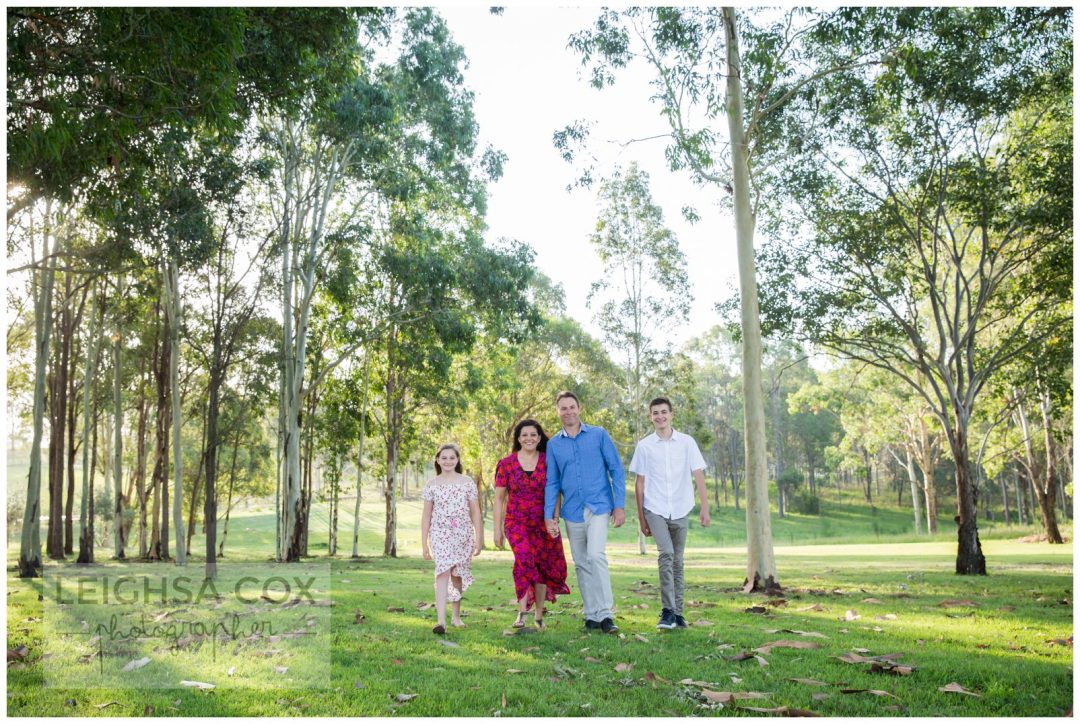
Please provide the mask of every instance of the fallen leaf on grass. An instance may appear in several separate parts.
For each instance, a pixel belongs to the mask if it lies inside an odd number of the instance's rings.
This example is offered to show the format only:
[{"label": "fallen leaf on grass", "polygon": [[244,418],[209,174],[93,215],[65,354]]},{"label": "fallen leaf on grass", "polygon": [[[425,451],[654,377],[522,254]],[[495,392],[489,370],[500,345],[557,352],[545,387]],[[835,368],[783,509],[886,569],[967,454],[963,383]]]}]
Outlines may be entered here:
[{"label": "fallen leaf on grass", "polygon": [[7,661],[16,661],[24,659],[29,654],[28,646],[22,645],[15,649],[7,649]]},{"label": "fallen leaf on grass", "polygon": [[699,681],[688,678],[680,680],[679,684],[691,686],[706,687],[716,685],[709,682]]},{"label": "fallen leaf on grass", "polygon": [[1051,645],[1065,646],[1071,648],[1073,645],[1072,636],[1070,636],[1066,639],[1050,639],[1045,642]]},{"label": "fallen leaf on grass", "polygon": [[696,626],[712,626],[713,622],[704,619],[700,619],[695,621],[693,625]]},{"label": "fallen leaf on grass", "polygon": [[860,619],[861,617],[855,610],[850,609],[845,612],[843,620],[848,621],[852,621]]},{"label": "fallen leaf on grass", "polygon": [[766,659],[759,655],[755,655],[754,658],[756,660],[760,667],[765,667],[769,665]]},{"label": "fallen leaf on grass", "polygon": [[522,650],[523,653],[528,653],[537,652],[541,649],[537,646],[531,646]]},{"label": "fallen leaf on grass", "polygon": [[75,699],[67,699],[64,704],[64,706],[75,707],[77,706],[77,703]]},{"label": "fallen leaf on grass", "polygon": [[645,643],[648,643],[648,639],[643,635],[639,633],[634,635],[635,639]]},{"label": "fallen leaf on grass", "polygon": [[232,666],[227,670],[226,674],[230,677],[234,675],[236,670],[236,666]]},{"label": "fallen leaf on grass", "polygon": [[127,672],[139,669],[149,664],[151,660],[150,657],[143,657],[137,660],[133,660],[126,664],[121,670],[123,672]]},{"label": "fallen leaf on grass", "polygon": [[355,615],[354,624],[358,624],[362,623],[365,618],[364,614],[360,610],[356,610]]},{"label": "fallen leaf on grass", "polygon": [[216,688],[216,685],[204,682],[184,680],[180,681],[181,686],[198,688],[202,690],[207,690]]},{"label": "fallen leaf on grass", "polygon": [[524,671],[522,670],[512,668],[506,670],[507,675],[508,674],[517,674],[524,673]]},{"label": "fallen leaf on grass", "polygon": [[111,701],[104,703],[100,704],[96,704],[95,707],[99,709],[104,709],[109,707],[113,705],[119,705],[119,702],[115,701]]},{"label": "fallen leaf on grass", "polygon": [[950,599],[941,601],[937,606],[946,608],[955,607],[979,607],[978,603],[968,599]]},{"label": "fallen leaf on grass", "polygon": [[394,665],[402,665],[403,661],[395,658],[390,660],[390,663]]},{"label": "fallen leaf on grass", "polygon": [[762,654],[769,654],[773,648],[813,649],[818,649],[822,646],[815,642],[808,641],[786,640],[781,640],[768,643],[752,650]]},{"label": "fallen leaf on grass", "polygon": [[455,642],[443,639],[439,639],[438,642],[441,646],[452,648],[460,648],[460,644]]},{"label": "fallen leaf on grass", "polygon": [[727,660],[736,661],[740,661],[748,659],[754,657],[751,653],[745,650],[742,650],[737,653],[730,655],[724,655],[723,658]]},{"label": "fallen leaf on grass", "polygon": [[288,671],[288,667],[284,666],[275,666],[274,669],[275,673],[280,674],[284,674]]},{"label": "fallen leaf on grass", "polygon": [[880,604],[883,602],[875,598],[867,598],[862,600],[862,603],[876,604]]},{"label": "fallen leaf on grass", "polygon": [[841,693],[847,694],[862,693],[868,693],[875,696],[884,697],[899,698],[888,692],[880,690],[860,689],[840,689]]},{"label": "fallen leaf on grass", "polygon": [[767,609],[762,606],[752,606],[744,609],[744,613],[759,614],[763,614],[767,613]]},{"label": "fallen leaf on grass", "polygon": [[713,703],[728,703],[735,700],[756,699],[765,699],[769,695],[758,692],[717,692],[706,689],[702,689],[701,694],[709,701]]},{"label": "fallen leaf on grass", "polygon": [[906,665],[895,664],[887,661],[883,662],[876,661],[872,663],[870,668],[871,672],[884,673],[900,676],[909,676],[914,672],[914,667]]},{"label": "fallen leaf on grass", "polygon": [[404,613],[405,609],[401,607],[392,606],[387,608],[387,612],[398,613]]},{"label": "fallen leaf on grass", "polygon": [[789,681],[792,681],[806,685],[813,686],[827,686],[828,683],[812,679],[796,678],[790,678]]},{"label": "fallen leaf on grass", "polygon": [[399,694],[395,696],[395,701],[399,703],[404,703],[416,698],[417,694]]},{"label": "fallen leaf on grass", "polygon": [[957,682],[951,682],[944,687],[940,687],[938,691],[949,693],[959,693],[977,697],[981,696],[980,694],[973,691],[968,690]]},{"label": "fallen leaf on grass", "polygon": [[143,716],[153,716],[155,713],[155,707],[152,705],[146,705],[143,712]]},{"label": "fallen leaf on grass", "polygon": [[782,705],[782,707],[772,708],[748,707],[739,707],[743,710],[752,711],[763,713],[776,714],[791,717],[818,717],[822,715],[812,711],[787,707]]},{"label": "fallen leaf on grass", "polygon": [[618,663],[614,668],[615,671],[620,673],[627,672],[631,671],[633,668],[633,664],[625,663]]},{"label": "fallen leaf on grass", "polygon": [[584,661],[588,663],[601,663],[599,659],[598,659],[594,657],[588,656],[584,658]]},{"label": "fallen leaf on grass", "polygon": [[508,637],[511,636],[516,636],[518,632],[518,629],[509,628],[511,629],[504,629],[502,632],[502,636]]},{"label": "fallen leaf on grass", "polygon": [[857,664],[870,662],[874,660],[873,658],[868,658],[854,652],[849,652],[835,658],[848,663]]},{"label": "fallen leaf on grass", "polygon": [[421,611],[425,611],[429,610],[434,607],[434,604],[429,602],[421,602],[416,605],[416,610]]},{"label": "fallen leaf on grass", "polygon": [[765,602],[765,605],[775,607],[786,606],[788,602],[786,599],[770,599]]},{"label": "fallen leaf on grass", "polygon": [[643,677],[644,680],[654,683],[658,682],[663,683],[670,683],[670,681],[658,675],[653,672],[646,672]]},{"label": "fallen leaf on grass", "polygon": [[812,694],[812,701],[821,701],[827,699],[831,695],[824,693],[816,693]]},{"label": "fallen leaf on grass", "polygon": [[1005,605],[998,608],[998,611],[1003,612],[1010,612],[1015,611],[1015,607],[1010,605]]}]

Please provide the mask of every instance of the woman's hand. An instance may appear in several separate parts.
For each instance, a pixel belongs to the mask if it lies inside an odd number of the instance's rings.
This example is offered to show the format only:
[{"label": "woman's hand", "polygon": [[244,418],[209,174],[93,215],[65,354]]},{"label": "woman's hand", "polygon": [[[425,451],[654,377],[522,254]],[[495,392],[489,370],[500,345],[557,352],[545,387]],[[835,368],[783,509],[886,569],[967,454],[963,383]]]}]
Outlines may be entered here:
[{"label": "woman's hand", "polygon": [[482,551],[482,547],[480,543],[475,543],[473,548],[473,552],[472,554],[474,557],[480,555],[481,551]]},{"label": "woman's hand", "polygon": [[432,556],[429,547],[426,545],[424,545],[423,550],[423,558],[426,560],[432,560]]}]

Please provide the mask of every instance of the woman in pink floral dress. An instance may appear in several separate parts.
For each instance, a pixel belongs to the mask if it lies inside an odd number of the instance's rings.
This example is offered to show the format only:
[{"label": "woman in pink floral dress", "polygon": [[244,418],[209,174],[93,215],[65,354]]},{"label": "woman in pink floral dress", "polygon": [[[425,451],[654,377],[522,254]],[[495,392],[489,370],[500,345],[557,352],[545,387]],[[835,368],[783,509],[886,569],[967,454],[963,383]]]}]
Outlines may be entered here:
[{"label": "woman in pink floral dress", "polygon": [[443,445],[437,452],[435,464],[438,475],[427,483],[421,494],[424,504],[421,524],[423,555],[428,561],[434,557],[437,624],[432,631],[438,635],[446,632],[446,601],[451,601],[453,613],[451,623],[454,627],[464,627],[460,610],[461,595],[472,583],[471,558],[480,553],[481,521],[476,483],[470,478],[463,475],[459,451],[455,445]]},{"label": "woman in pink floral dress", "polygon": [[538,421],[527,419],[519,423],[514,429],[512,453],[497,463],[495,479],[494,532],[495,545],[502,548],[504,536],[509,540],[515,558],[513,574],[519,610],[514,627],[522,627],[528,610],[535,604],[534,620],[538,628],[543,629],[544,601],[555,602],[557,594],[568,594],[570,590],[566,584],[567,569],[561,537],[552,538],[544,528],[544,491],[546,483],[546,437]]}]

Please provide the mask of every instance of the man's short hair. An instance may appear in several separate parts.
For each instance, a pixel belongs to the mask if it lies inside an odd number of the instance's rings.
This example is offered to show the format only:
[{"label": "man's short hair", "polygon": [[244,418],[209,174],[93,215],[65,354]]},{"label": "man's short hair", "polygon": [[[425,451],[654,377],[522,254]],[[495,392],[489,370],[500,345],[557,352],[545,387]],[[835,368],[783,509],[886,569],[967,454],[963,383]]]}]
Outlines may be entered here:
[{"label": "man's short hair", "polygon": [[573,392],[565,390],[558,393],[556,397],[555,404],[558,405],[561,400],[565,398],[573,398],[580,408],[580,402],[577,396]]},{"label": "man's short hair", "polygon": [[650,411],[654,406],[665,404],[668,406],[669,411],[673,411],[673,407],[671,402],[669,398],[662,396],[651,399],[649,406]]}]

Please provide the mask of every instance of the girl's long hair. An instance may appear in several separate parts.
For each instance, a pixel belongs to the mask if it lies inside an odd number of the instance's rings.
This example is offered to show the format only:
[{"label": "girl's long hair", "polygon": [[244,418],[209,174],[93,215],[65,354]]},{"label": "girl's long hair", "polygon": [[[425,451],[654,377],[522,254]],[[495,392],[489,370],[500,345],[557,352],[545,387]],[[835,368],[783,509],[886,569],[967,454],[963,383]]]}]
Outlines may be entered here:
[{"label": "girl's long hair", "polygon": [[537,431],[540,437],[540,441],[537,447],[538,452],[546,452],[546,445],[549,439],[538,421],[531,419],[524,419],[515,426],[513,433],[512,452],[517,452],[521,450],[521,445],[519,438],[522,431],[525,427],[534,427]]}]

